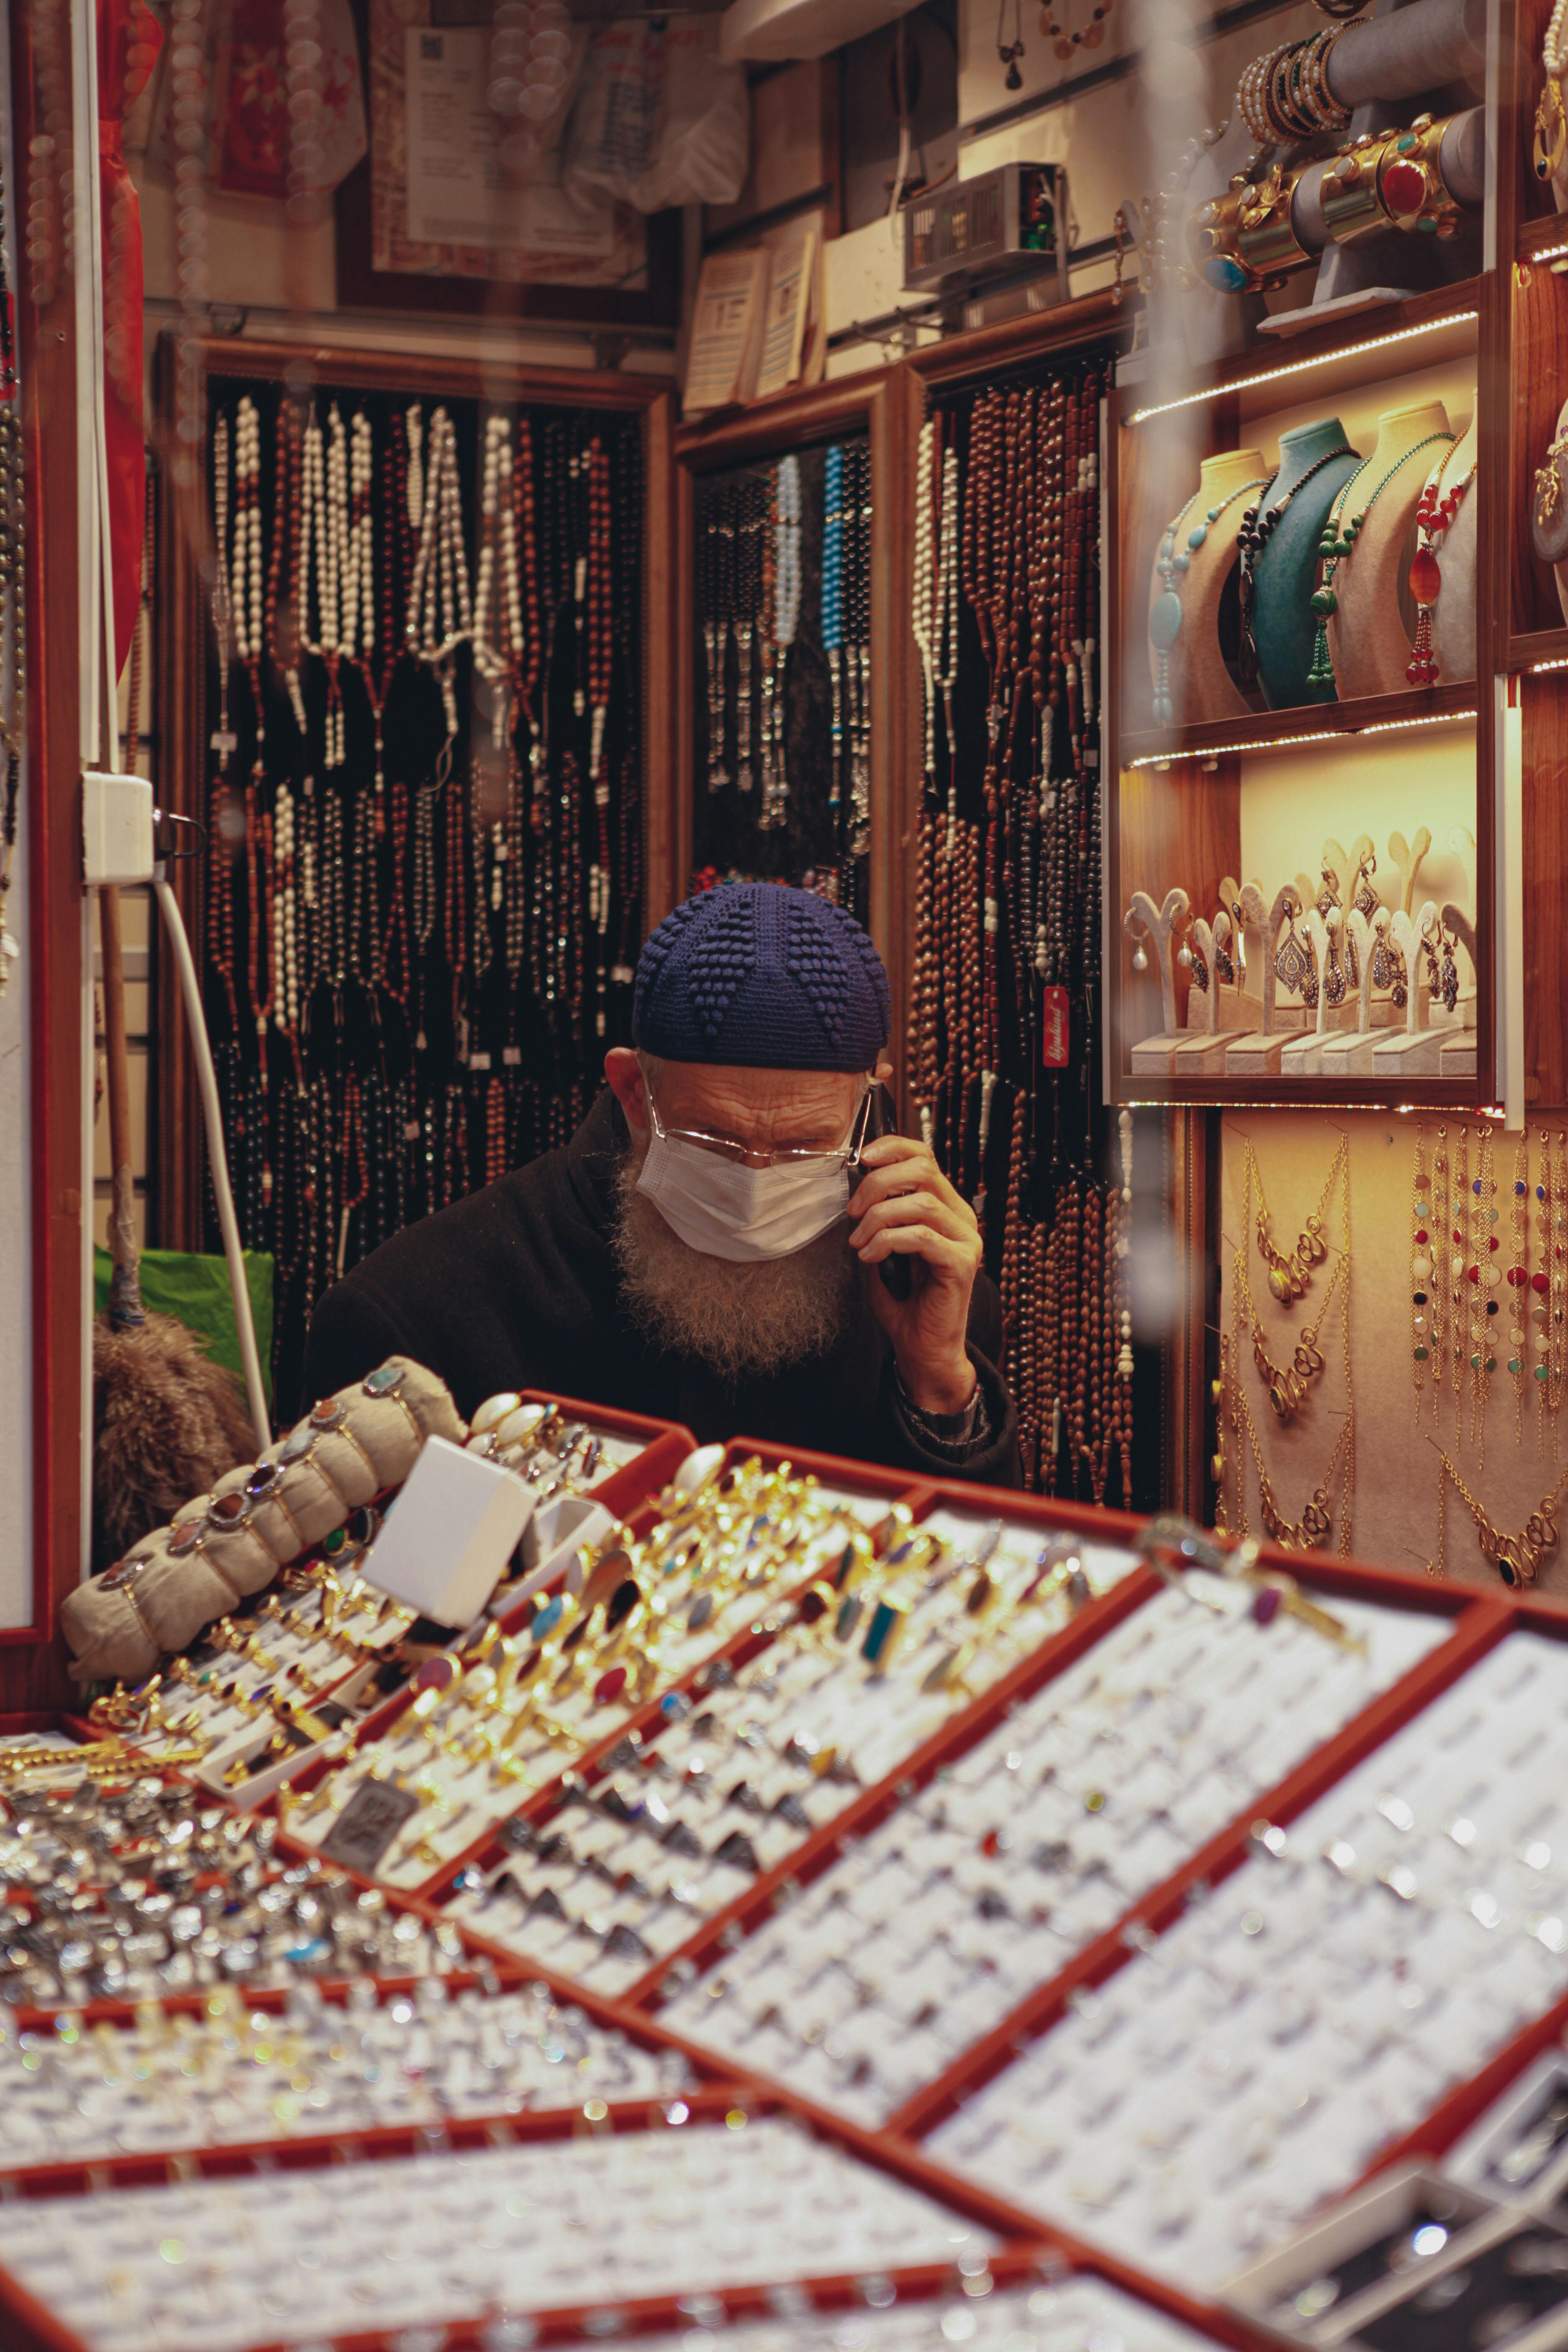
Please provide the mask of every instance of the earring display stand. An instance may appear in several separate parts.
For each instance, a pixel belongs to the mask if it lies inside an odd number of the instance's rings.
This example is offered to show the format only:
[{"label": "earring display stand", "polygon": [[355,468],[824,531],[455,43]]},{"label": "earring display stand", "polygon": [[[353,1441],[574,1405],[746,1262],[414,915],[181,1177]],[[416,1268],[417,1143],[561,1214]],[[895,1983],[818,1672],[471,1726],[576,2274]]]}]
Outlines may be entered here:
[{"label": "earring display stand", "polygon": [[1227,1046],[1247,1032],[1243,1026],[1226,1027],[1219,1025],[1230,1007],[1240,999],[1240,991],[1219,982],[1215,952],[1216,938],[1223,946],[1228,940],[1230,917],[1220,909],[1213,928],[1199,916],[1191,926],[1191,943],[1194,960],[1201,955],[1208,975],[1207,986],[1200,988],[1194,974],[1187,1000],[1188,1031],[1172,1056],[1172,1071],[1183,1075],[1223,1071]]},{"label": "earring display stand", "polygon": [[1318,1075],[1321,1070],[1323,1047],[1328,1038],[1341,1024],[1341,1009],[1330,1003],[1327,986],[1331,937],[1327,923],[1314,904],[1307,906],[1303,926],[1311,946],[1318,994],[1311,1032],[1300,1038],[1287,1040],[1280,1052],[1281,1076]]},{"label": "earring display stand", "polygon": [[1359,908],[1350,908],[1345,925],[1356,956],[1358,971],[1354,1027],[1324,1039],[1321,1051],[1320,1070],[1326,1077],[1371,1076],[1373,1067],[1372,1055],[1380,1032],[1373,1026],[1372,968],[1378,940],[1385,935],[1390,918],[1388,909],[1380,906],[1370,919]]},{"label": "earring display stand", "polygon": [[1159,1034],[1140,1040],[1131,1049],[1134,1071],[1168,1071],[1186,1034],[1177,1021],[1173,938],[1187,925],[1191,905],[1186,891],[1178,886],[1171,888],[1159,907],[1146,892],[1135,891],[1123,919],[1123,929],[1130,939],[1141,932],[1149,944],[1142,951],[1152,956],[1158,975],[1163,1026]]},{"label": "earring display stand", "polygon": [[1441,1075],[1441,1052],[1446,1032],[1429,1026],[1429,998],[1424,942],[1435,933],[1437,917],[1436,906],[1428,899],[1413,917],[1401,909],[1391,915],[1389,939],[1404,960],[1407,994],[1404,1031],[1384,1036],[1373,1048],[1373,1074],[1426,1076]]},{"label": "earring display stand", "polygon": [[[1298,893],[1292,886],[1282,887],[1268,908],[1257,884],[1249,883],[1242,889],[1241,899],[1245,919],[1262,941],[1261,1014],[1258,1033],[1237,1040],[1227,1051],[1226,1066],[1227,1078],[1280,1075],[1280,1057],[1285,1041],[1278,999],[1278,978],[1275,961],[1280,933],[1287,924],[1289,909],[1297,904]],[[1298,1026],[1305,1013],[1289,1007],[1291,1027]]]}]

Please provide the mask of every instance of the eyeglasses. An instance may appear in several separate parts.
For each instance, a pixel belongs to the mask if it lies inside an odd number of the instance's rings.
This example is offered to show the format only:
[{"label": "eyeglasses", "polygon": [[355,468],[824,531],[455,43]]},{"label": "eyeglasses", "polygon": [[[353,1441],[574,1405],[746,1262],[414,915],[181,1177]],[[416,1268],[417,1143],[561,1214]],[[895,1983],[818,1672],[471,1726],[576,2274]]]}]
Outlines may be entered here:
[{"label": "eyeglasses", "polygon": [[734,1164],[753,1167],[827,1167],[854,1160],[862,1148],[871,1099],[872,1082],[868,1077],[852,1120],[849,1137],[843,1145],[826,1150],[818,1146],[765,1147],[703,1130],[665,1127],[660,1118],[651,1086],[647,1096],[650,1119],[656,1135],[662,1140],[689,1144]]}]

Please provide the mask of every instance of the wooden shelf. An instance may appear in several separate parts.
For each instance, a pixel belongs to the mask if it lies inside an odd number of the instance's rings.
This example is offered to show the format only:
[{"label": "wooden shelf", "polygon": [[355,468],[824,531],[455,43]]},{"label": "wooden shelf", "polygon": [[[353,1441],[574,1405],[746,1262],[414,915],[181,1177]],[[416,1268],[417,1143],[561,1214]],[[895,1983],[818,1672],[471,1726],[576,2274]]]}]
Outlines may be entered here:
[{"label": "wooden shelf", "polygon": [[1517,257],[1521,262],[1539,262],[1547,252],[1556,257],[1568,258],[1568,215],[1553,214],[1521,223],[1518,231]]},{"label": "wooden shelf", "polygon": [[1568,626],[1539,630],[1510,636],[1506,666],[1510,673],[1526,672],[1547,666],[1568,665]]},{"label": "wooden shelf", "polygon": [[[1148,410],[1141,406],[1141,376],[1124,362],[1117,378],[1123,391],[1122,423],[1133,425],[1181,405],[1226,394],[1241,394],[1253,384],[1272,386],[1290,375],[1333,368],[1364,352],[1367,364],[1356,375],[1397,373],[1399,363],[1373,357],[1373,347],[1385,345],[1393,336],[1416,336],[1451,325],[1464,327],[1468,339],[1478,335],[1484,282],[1471,278],[1452,286],[1369,307],[1270,345],[1250,344],[1246,351],[1191,374],[1179,390],[1166,386],[1150,368]],[[1270,391],[1269,405],[1280,404],[1289,395]],[[1413,356],[1407,365],[1420,365],[1423,360]]]},{"label": "wooden shelf", "polygon": [[1245,1108],[1256,1105],[1291,1108],[1387,1109],[1398,1105],[1458,1109],[1472,1108],[1487,1098],[1477,1078],[1447,1079],[1404,1077],[1390,1085],[1382,1085],[1371,1076],[1349,1078],[1335,1084],[1318,1076],[1262,1076],[1252,1080],[1219,1076],[1174,1078],[1123,1072],[1114,1082],[1114,1101],[1124,1106],[1181,1106],[1212,1108]]},{"label": "wooden shelf", "polygon": [[[1473,678],[1445,686],[1319,705],[1297,706],[1171,730],[1145,730],[1126,732],[1121,737],[1120,754],[1123,768],[1141,762],[1215,757],[1244,749],[1262,749],[1314,739],[1332,740],[1385,727],[1392,729],[1468,717],[1478,710],[1479,682]],[[1568,632],[1556,632],[1568,652]]]}]

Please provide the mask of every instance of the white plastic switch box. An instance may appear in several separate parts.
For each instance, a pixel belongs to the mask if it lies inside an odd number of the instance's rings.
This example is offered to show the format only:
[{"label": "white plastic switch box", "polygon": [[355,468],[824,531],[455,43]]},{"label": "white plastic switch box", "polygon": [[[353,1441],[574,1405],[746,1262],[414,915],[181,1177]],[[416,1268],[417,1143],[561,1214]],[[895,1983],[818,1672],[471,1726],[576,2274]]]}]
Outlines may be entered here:
[{"label": "white plastic switch box", "polygon": [[138,776],[88,770],[83,776],[83,829],[84,880],[89,887],[114,885],[129,887],[152,881],[155,860],[153,787],[149,780]]}]

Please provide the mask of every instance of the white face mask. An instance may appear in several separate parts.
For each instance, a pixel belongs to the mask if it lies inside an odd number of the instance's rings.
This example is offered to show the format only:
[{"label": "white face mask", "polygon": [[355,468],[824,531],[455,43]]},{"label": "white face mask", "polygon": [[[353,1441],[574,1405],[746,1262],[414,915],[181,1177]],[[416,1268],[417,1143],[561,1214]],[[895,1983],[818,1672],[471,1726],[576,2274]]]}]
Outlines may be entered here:
[{"label": "white face mask", "polygon": [[788,1163],[752,1168],[662,1132],[650,1121],[650,1143],[635,1189],[651,1200],[679,1239],[702,1254],[738,1263],[783,1257],[805,1247],[846,1214],[850,1188],[847,1159],[826,1156],[816,1164]]}]

